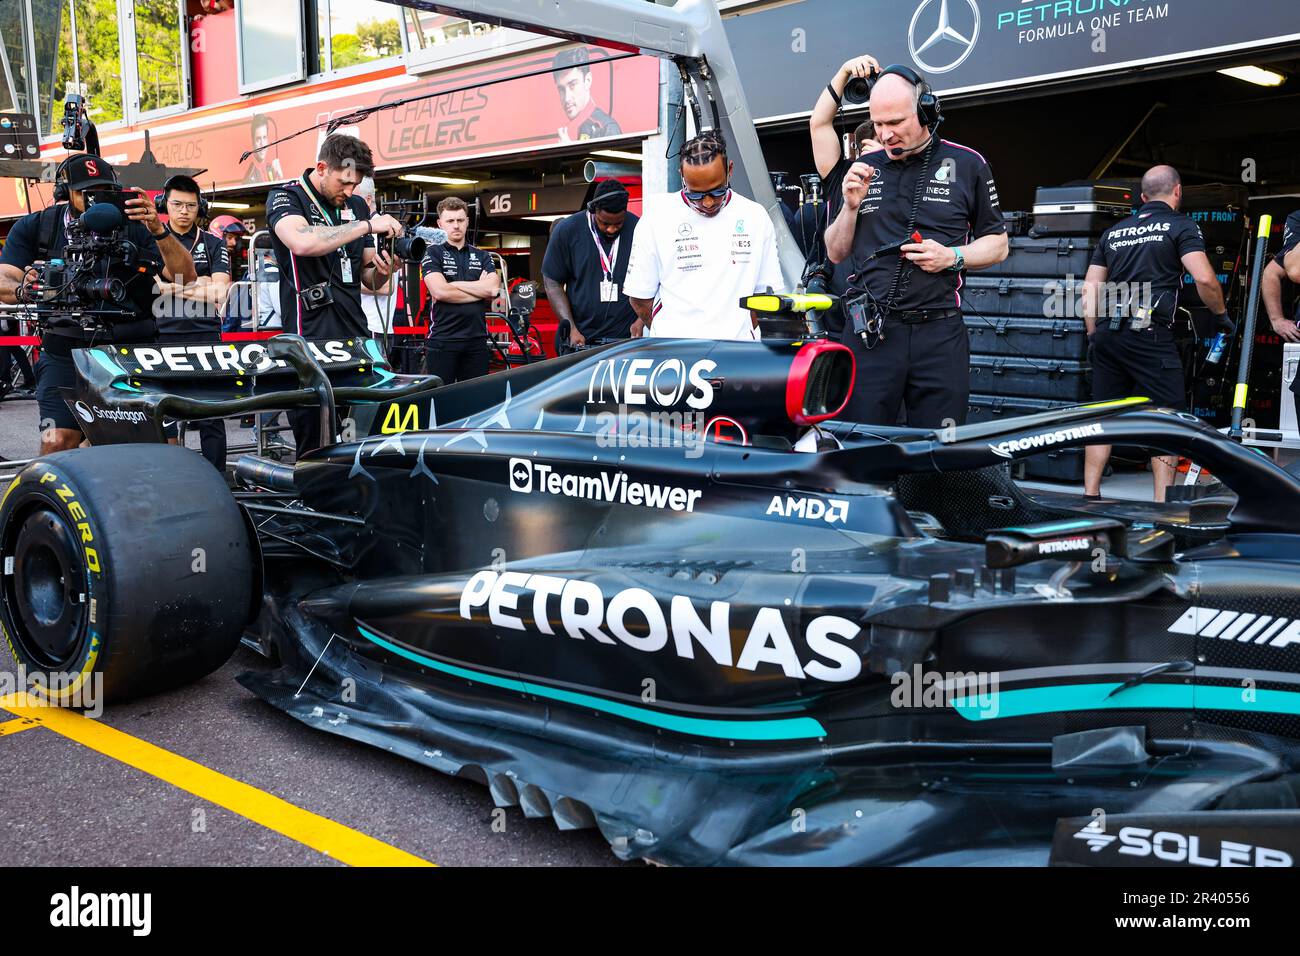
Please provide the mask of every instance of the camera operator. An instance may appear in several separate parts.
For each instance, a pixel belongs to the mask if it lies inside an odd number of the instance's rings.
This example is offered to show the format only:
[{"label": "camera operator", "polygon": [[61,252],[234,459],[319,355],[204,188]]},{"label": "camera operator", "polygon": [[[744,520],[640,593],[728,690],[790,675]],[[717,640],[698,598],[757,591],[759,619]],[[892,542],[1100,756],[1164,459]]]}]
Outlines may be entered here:
[{"label": "camera operator", "polygon": [[500,292],[500,278],[489,255],[465,241],[468,222],[468,205],[457,197],[446,197],[437,204],[437,226],[447,234],[447,242],[429,244],[421,265],[423,278],[431,299],[432,318],[426,344],[426,373],[436,375],[446,384],[487,375],[490,361],[486,315],[490,304]]},{"label": "camera operator", "polygon": [[[268,192],[267,217],[280,275],[281,312],[287,329],[310,339],[368,337],[366,317],[359,297],[362,284],[373,290],[383,288],[394,268],[393,257],[373,245],[370,236],[401,236],[404,228],[394,217],[383,215],[371,217],[366,201],[352,194],[364,177],[374,174],[371,148],[355,137],[335,133],[322,142],[315,167],[303,171],[299,179]],[[299,458],[333,437],[321,435],[317,408],[288,410]]]},{"label": "camera operator", "polygon": [[628,190],[618,180],[606,179],[597,184],[593,197],[585,209],[560,221],[551,235],[543,262],[543,280],[547,296],[563,329],[568,328],[567,351],[604,340],[627,339],[636,316],[622,288],[626,273],[638,217],[628,211]]},{"label": "camera operator", "polygon": [[[1182,364],[1174,339],[1173,321],[1184,269],[1191,275],[1203,303],[1216,315],[1219,329],[1231,329],[1222,290],[1208,257],[1200,230],[1192,220],[1180,213],[1182,190],[1180,175],[1171,166],[1155,166],[1144,175],[1141,186],[1142,205],[1135,214],[1108,228],[1101,236],[1086,273],[1083,298],[1084,316],[1090,342],[1094,401],[1119,399],[1135,395],[1147,396],[1166,408],[1181,410],[1187,405]],[[1111,446],[1089,445],[1085,457],[1085,495],[1098,498],[1103,470],[1110,456]],[[1165,502],[1166,487],[1173,482],[1177,461],[1161,455],[1151,459],[1155,501]],[[1144,289],[1141,295],[1115,293],[1125,287]],[[1105,313],[1102,317],[1102,284],[1106,282]]]},{"label": "camera operator", "polygon": [[940,104],[923,78],[905,66],[892,66],[876,75],[870,90],[870,111],[881,150],[869,153],[850,165],[842,184],[843,206],[825,234],[828,257],[837,264],[852,259],[852,269],[843,305],[846,318],[842,339],[855,353],[859,370],[845,419],[871,424],[896,425],[903,403],[909,427],[937,427],[966,421],[969,390],[969,347],[959,292],[964,270],[985,268],[1006,259],[1009,247],[992,174],[985,159],[972,149],[937,138],[937,128],[942,120]]},{"label": "camera operator", "polygon": [[[32,264],[56,257],[68,246],[68,229],[80,229],[78,221],[88,207],[88,193],[134,193],[123,204],[128,222],[115,231],[138,250],[139,262],[168,282],[192,283],[197,278],[191,255],[159,221],[155,204],[142,189],[123,190],[110,163],[92,154],[75,154],[62,162],[56,171],[55,204],[42,211],[24,217],[14,224],[0,256],[0,302],[15,303],[25,281],[38,278]],[[105,342],[150,342],[155,335],[153,275],[123,268],[119,276],[126,285],[127,299],[123,306],[135,314],[129,320],[107,322],[92,329],[85,328],[72,310],[42,325],[42,352],[36,367],[37,395],[41,424],[40,455],[78,447],[84,436],[60,389],[75,387],[76,379],[71,350]]]},{"label": "camera operator", "polygon": [[[160,212],[165,211],[168,217],[167,229],[190,254],[197,274],[195,284],[188,286],[172,283],[160,283],[160,292],[154,307],[159,342],[163,344],[221,342],[221,307],[231,287],[231,268],[226,244],[210,232],[199,228],[197,223],[208,211],[198,183],[188,176],[178,175],[167,180],[157,204]],[[209,419],[197,423],[203,455],[224,475],[226,465],[226,441],[225,422],[221,419]],[[180,424],[167,428],[168,443],[179,443],[181,439]]]}]

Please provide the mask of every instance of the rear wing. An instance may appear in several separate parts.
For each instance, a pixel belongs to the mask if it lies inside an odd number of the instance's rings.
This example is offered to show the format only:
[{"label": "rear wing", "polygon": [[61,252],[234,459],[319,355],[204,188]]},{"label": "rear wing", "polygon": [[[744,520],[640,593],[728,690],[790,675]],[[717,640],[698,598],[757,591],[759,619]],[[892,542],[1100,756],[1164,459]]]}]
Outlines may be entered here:
[{"label": "rear wing", "polygon": [[263,342],[108,345],[73,351],[78,383],[66,400],[92,444],[164,441],[164,424],[264,411],[314,407],[320,409],[325,434],[333,434],[336,405],[353,405],[361,413],[353,415],[358,438],[368,436],[382,425],[386,405],[427,395],[443,384],[437,376],[405,376],[394,373],[373,340],[366,338],[307,340],[295,335],[279,335]]}]

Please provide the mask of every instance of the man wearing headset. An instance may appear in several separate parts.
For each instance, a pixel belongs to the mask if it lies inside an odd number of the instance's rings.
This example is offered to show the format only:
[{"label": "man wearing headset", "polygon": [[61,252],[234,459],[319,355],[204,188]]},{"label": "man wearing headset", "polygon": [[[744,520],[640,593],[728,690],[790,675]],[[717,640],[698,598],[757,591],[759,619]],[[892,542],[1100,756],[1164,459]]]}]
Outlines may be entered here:
[{"label": "man wearing headset", "polygon": [[835,263],[853,260],[845,304],[844,342],[854,350],[858,366],[853,395],[843,418],[869,424],[894,425],[904,404],[908,427],[942,427],[965,422],[969,392],[969,345],[961,310],[960,288],[965,270],[986,268],[1007,258],[1009,245],[992,174],[984,157],[970,148],[937,138],[941,107],[924,79],[906,66],[892,66],[875,75],[870,94],[870,112],[880,150],[862,156],[845,174],[842,187],[843,205],[826,232],[827,256]]},{"label": "man wearing headset", "polygon": [[[114,322],[111,332],[98,330],[87,332],[77,324],[65,322],[43,334],[41,356],[36,368],[41,437],[39,454],[44,455],[77,447],[84,438],[76,419],[64,400],[62,389],[76,387],[72,350],[107,341],[127,343],[152,341],[156,332],[152,312],[154,289],[152,276],[140,274],[127,280],[128,304],[136,310],[135,320]],[[54,205],[16,221],[0,254],[0,302],[14,304],[26,278],[36,278],[32,264],[59,255],[67,244],[67,227],[87,209],[86,193],[119,184],[111,165],[98,156],[77,153],[60,164],[55,175]],[[197,280],[192,256],[159,221],[155,204],[142,190],[134,189],[136,195],[126,201],[127,222],[123,235],[140,250],[141,262],[152,264],[163,281],[189,283]]]},{"label": "man wearing headset", "polygon": [[[221,341],[221,307],[231,286],[231,268],[226,246],[217,236],[198,227],[199,219],[207,217],[208,209],[197,182],[189,176],[172,176],[164,185],[162,195],[156,199],[158,212],[168,215],[167,229],[190,254],[198,277],[193,286],[161,282],[154,309],[159,343],[170,344]],[[203,454],[223,475],[226,467],[226,433],[222,419],[202,420],[198,425]],[[167,428],[168,442],[179,443],[178,425]]]},{"label": "man wearing headset", "polygon": [[627,189],[615,179],[606,179],[599,182],[587,207],[557,223],[548,243],[543,263],[543,280],[547,296],[561,325],[560,344],[566,351],[607,340],[628,338],[636,316],[622,288],[626,276],[632,243],[639,217],[627,211],[629,196]]}]

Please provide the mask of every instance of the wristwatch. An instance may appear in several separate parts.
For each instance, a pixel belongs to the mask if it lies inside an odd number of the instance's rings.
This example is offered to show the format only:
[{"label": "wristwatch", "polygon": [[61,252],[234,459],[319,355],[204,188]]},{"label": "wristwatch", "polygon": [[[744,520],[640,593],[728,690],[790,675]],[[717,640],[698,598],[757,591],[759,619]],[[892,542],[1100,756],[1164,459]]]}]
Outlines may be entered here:
[{"label": "wristwatch", "polygon": [[959,247],[951,247],[955,257],[953,265],[949,267],[947,271],[954,272],[959,272],[963,270],[965,266],[965,258]]}]

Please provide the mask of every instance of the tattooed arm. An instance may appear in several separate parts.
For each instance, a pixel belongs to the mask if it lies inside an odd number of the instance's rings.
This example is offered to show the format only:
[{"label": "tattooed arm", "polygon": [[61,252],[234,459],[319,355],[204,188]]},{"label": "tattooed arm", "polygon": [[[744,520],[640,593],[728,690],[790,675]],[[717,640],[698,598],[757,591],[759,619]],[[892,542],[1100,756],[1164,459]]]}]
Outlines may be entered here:
[{"label": "tattooed arm", "polygon": [[274,229],[276,235],[294,255],[306,257],[317,257],[329,254],[357,238],[370,234],[372,226],[369,220],[359,220],[335,226],[311,226],[303,216],[287,215],[275,222]]}]

